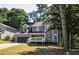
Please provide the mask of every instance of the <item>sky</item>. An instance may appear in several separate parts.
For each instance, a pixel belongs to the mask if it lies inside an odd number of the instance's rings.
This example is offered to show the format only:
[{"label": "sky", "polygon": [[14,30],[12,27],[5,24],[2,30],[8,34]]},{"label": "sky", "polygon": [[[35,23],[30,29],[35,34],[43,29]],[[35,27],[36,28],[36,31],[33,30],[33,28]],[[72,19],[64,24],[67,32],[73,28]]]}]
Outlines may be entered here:
[{"label": "sky", "polygon": [[34,11],[32,10],[37,10],[37,8],[35,4],[0,4],[0,8],[6,7],[7,8],[10,10],[12,8],[18,8],[23,9],[28,13]]},{"label": "sky", "polygon": [[[23,9],[28,13],[33,11],[34,9],[36,12],[37,9],[36,4],[0,4],[0,8],[6,7],[7,8],[10,10],[12,8],[18,8]],[[50,4],[47,5],[50,6]]]}]

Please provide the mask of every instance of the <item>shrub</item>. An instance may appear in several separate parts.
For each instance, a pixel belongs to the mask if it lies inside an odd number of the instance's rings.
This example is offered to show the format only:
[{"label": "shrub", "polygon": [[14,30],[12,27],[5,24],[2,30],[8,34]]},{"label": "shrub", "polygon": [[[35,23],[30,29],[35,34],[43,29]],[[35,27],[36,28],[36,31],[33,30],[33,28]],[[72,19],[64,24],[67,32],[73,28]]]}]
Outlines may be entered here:
[{"label": "shrub", "polygon": [[11,42],[15,42],[15,37],[14,35],[11,39]]},{"label": "shrub", "polygon": [[64,39],[61,39],[60,43],[59,44],[60,47],[63,47],[64,45]]},{"label": "shrub", "polygon": [[79,35],[74,35],[71,41],[71,48],[79,48]]},{"label": "shrub", "polygon": [[10,36],[8,34],[4,39],[4,41],[9,41],[10,40]]}]

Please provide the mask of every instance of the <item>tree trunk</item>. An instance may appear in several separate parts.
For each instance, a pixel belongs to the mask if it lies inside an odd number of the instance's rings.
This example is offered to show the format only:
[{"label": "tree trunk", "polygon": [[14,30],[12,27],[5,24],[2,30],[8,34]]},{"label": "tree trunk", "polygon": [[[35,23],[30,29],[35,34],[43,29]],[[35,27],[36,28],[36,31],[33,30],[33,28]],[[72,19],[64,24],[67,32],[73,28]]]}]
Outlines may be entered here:
[{"label": "tree trunk", "polygon": [[69,33],[69,47],[71,50],[71,33]]},{"label": "tree trunk", "polygon": [[68,48],[69,50],[68,45],[69,47],[68,42],[66,29],[66,23],[64,13],[65,15],[65,9],[63,7],[65,6],[61,4],[59,6],[60,11],[60,15],[62,24],[62,31],[64,42],[64,48],[65,54],[68,54]]}]

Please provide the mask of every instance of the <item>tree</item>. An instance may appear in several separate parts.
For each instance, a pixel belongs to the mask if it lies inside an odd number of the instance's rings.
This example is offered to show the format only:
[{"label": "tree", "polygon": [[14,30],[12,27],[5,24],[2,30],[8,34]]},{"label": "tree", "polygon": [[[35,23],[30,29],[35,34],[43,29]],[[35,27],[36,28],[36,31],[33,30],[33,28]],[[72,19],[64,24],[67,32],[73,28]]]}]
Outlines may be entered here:
[{"label": "tree", "polygon": [[50,29],[56,29],[61,30],[62,28],[61,27],[61,23],[59,11],[59,5],[52,5],[48,8],[47,15],[47,16],[51,15],[51,19],[49,21],[51,24],[51,28],[48,29],[52,30]]},{"label": "tree", "polygon": [[36,5],[37,7],[37,12],[39,16],[38,21],[43,21],[47,16],[48,7],[47,4],[38,4]]},{"label": "tree", "polygon": [[38,15],[37,11],[33,11],[28,14],[30,20],[31,19],[35,21],[37,21],[39,16]]},{"label": "tree", "polygon": [[65,16],[65,12],[64,5],[61,5],[60,3],[59,7],[60,11],[60,15],[62,26],[62,31],[64,42],[64,49],[67,54],[69,48],[67,47],[69,46],[68,43],[69,43],[67,37],[66,26],[66,22],[64,14]]},{"label": "tree", "polygon": [[[78,24],[79,20],[78,21],[79,17],[79,10],[78,12],[79,8],[79,5],[75,5],[77,4],[73,5],[75,4],[71,5],[67,5],[65,9],[66,9],[66,13],[65,17],[66,15],[67,28],[67,32],[71,33],[72,34],[78,34],[79,32],[79,22]],[[75,30],[75,31],[74,32],[74,30]]]},{"label": "tree", "polygon": [[[71,39],[75,34],[79,34],[79,19],[78,21],[79,17],[79,10],[78,12],[79,8],[79,5],[74,4],[72,5],[66,5],[64,6],[65,12],[65,18],[66,20],[65,19],[66,23],[67,36],[70,41],[70,37],[71,35]],[[50,23],[53,25],[51,26],[53,29],[56,28],[60,30],[62,30],[62,28],[61,23],[62,25],[60,18],[60,16],[59,5],[51,5],[48,9],[48,15],[51,15],[52,17],[52,19],[50,19]]]},{"label": "tree", "polygon": [[4,22],[4,24],[5,24],[12,27],[16,29],[20,29],[19,28],[22,22],[26,22],[26,20],[28,20],[26,12],[22,9],[20,9],[12,8],[9,12],[8,14],[7,12],[7,21]]},{"label": "tree", "polygon": [[35,21],[43,21],[47,16],[48,7],[47,4],[36,4],[37,8],[37,10],[35,11],[33,11],[28,14],[30,18],[31,19]]},{"label": "tree", "polygon": [[[79,8],[79,5],[74,4],[72,5],[65,5],[64,10],[65,8],[65,17],[66,21],[67,33],[76,34],[78,34],[79,32],[79,22],[78,24],[79,20],[78,21],[79,17],[79,10],[78,12]],[[48,14],[49,15],[53,16],[52,17],[52,19],[50,21],[52,24],[53,22],[54,28],[61,29],[61,24],[59,12],[59,8],[58,5],[52,5],[47,9],[49,9]],[[75,31],[74,32],[74,30],[75,30]]]},{"label": "tree", "polygon": [[0,8],[0,23],[2,23],[8,19],[6,19],[7,17],[7,13],[10,11],[6,8]]}]

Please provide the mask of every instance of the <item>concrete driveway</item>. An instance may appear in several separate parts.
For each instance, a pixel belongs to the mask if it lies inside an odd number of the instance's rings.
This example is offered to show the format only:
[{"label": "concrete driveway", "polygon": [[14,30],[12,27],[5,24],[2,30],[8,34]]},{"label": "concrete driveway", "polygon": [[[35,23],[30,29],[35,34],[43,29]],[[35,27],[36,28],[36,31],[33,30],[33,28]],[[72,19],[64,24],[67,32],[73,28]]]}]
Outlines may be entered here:
[{"label": "concrete driveway", "polygon": [[19,45],[19,43],[7,43],[3,44],[0,44],[0,50],[3,49],[7,48],[12,46]]}]

